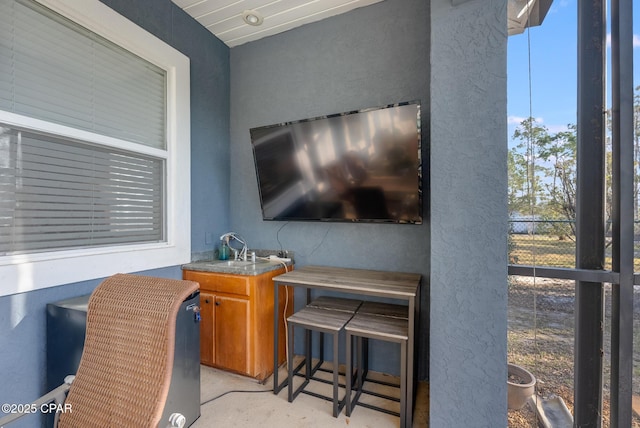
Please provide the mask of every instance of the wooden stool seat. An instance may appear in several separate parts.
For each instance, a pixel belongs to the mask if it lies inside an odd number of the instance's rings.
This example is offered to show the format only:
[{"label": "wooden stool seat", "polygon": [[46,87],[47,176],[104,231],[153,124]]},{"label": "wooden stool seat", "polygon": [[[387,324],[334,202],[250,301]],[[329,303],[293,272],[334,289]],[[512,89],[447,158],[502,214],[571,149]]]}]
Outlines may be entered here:
[{"label": "wooden stool seat", "polygon": [[368,314],[363,314],[358,312],[349,322],[345,329],[353,335],[388,341],[400,342],[408,340],[408,324],[406,319]]},{"label": "wooden stool seat", "polygon": [[311,307],[322,308],[327,309],[345,311],[355,313],[363,302],[359,300],[344,298],[328,296],[319,296],[306,306]]},{"label": "wooden stool seat", "polygon": [[341,311],[332,311],[328,309],[313,307],[308,306],[289,316],[287,320],[289,324],[293,323],[302,327],[319,330],[326,330],[326,332],[331,333],[338,332],[343,329],[345,324],[352,318],[353,314]]},{"label": "wooden stool seat", "polygon": [[408,307],[405,305],[401,305],[378,302],[366,301],[358,308],[358,313],[363,314],[367,314],[391,317],[399,318],[404,319],[408,319]]}]

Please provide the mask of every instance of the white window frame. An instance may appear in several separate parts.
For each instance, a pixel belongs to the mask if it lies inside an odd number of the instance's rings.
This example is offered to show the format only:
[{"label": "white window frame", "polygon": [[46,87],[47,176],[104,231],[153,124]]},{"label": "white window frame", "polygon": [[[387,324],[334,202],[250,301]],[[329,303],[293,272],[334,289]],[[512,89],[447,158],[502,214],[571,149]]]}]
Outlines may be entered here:
[{"label": "white window frame", "polygon": [[[189,58],[97,0],[38,0],[36,1],[165,70],[167,74],[167,151],[135,144],[135,151],[162,158],[166,160],[166,242],[136,244],[84,249],[78,249],[5,256],[0,257],[0,296],[8,295],[108,276],[120,272],[126,273],[177,265],[189,262],[191,257],[190,162],[190,71]],[[0,122],[19,127],[126,150],[132,148],[134,144],[121,140],[0,110]]]}]

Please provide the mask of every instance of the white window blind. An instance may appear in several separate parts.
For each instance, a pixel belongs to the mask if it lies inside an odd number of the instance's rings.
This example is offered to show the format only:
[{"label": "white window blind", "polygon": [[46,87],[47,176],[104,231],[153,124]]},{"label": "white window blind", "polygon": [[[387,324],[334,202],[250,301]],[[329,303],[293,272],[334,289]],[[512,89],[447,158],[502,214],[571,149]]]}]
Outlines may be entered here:
[{"label": "white window blind", "polygon": [[162,242],[165,238],[165,156],[155,157],[135,151],[136,144],[166,151],[166,71],[62,16],[31,0],[0,0],[0,110],[132,143],[129,151],[11,126],[0,124],[0,256],[66,249],[87,248],[136,243]]},{"label": "white window blind", "polygon": [[166,71],[58,14],[31,0],[0,0],[0,109],[31,117],[161,149],[166,149]]},{"label": "white window blind", "polygon": [[79,142],[58,140],[54,137],[4,127],[0,127],[0,228],[0,255],[20,254],[34,251],[102,246],[138,242],[160,242],[163,238],[163,161],[136,154],[101,148]]}]

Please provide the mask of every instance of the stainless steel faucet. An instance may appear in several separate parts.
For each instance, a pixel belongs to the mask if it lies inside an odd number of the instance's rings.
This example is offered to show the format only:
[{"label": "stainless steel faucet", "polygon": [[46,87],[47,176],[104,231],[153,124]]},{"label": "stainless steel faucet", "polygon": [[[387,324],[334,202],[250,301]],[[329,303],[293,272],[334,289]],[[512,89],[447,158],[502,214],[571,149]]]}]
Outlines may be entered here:
[{"label": "stainless steel faucet", "polygon": [[[233,252],[234,256],[234,260],[238,260],[238,258],[243,261],[247,261],[247,253],[248,249],[246,241],[243,237],[235,232],[228,232],[220,236],[220,241],[227,239],[229,243],[229,247]],[[242,249],[240,251],[234,248],[230,244],[230,240],[234,239],[239,242],[243,245]]]}]

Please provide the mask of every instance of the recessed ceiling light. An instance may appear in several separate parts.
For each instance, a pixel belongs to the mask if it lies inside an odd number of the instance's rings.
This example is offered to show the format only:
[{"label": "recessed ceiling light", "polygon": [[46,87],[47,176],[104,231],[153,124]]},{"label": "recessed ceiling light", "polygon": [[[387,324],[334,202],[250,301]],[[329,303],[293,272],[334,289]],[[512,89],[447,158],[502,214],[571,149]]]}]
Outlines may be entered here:
[{"label": "recessed ceiling light", "polygon": [[254,26],[258,26],[262,24],[263,23],[263,19],[262,15],[258,12],[254,10],[246,10],[242,12],[242,15],[244,22],[250,25]]}]

